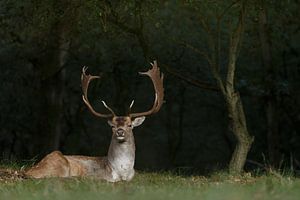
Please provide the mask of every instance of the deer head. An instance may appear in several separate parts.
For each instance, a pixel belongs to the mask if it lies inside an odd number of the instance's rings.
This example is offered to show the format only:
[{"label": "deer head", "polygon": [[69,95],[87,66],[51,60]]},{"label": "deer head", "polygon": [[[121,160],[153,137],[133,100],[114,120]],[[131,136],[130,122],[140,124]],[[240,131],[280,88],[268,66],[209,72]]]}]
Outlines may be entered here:
[{"label": "deer head", "polygon": [[151,64],[152,68],[146,72],[140,72],[141,75],[146,75],[151,79],[154,86],[155,92],[155,97],[154,102],[152,107],[147,111],[136,113],[131,113],[131,109],[134,103],[134,99],[131,103],[129,107],[129,112],[127,116],[117,116],[113,110],[103,101],[102,102],[103,106],[111,113],[106,113],[106,114],[95,111],[91,105],[88,99],[87,92],[88,94],[88,87],[91,80],[100,78],[100,76],[94,76],[86,74],[87,67],[83,67],[81,79],[83,95],[82,96],[84,102],[90,110],[95,116],[108,119],[108,123],[112,128],[113,135],[113,139],[114,139],[121,143],[126,141],[132,137],[132,129],[142,124],[146,116],[153,114],[159,111],[163,103],[164,94],[163,81],[163,74],[161,74],[156,61]]}]

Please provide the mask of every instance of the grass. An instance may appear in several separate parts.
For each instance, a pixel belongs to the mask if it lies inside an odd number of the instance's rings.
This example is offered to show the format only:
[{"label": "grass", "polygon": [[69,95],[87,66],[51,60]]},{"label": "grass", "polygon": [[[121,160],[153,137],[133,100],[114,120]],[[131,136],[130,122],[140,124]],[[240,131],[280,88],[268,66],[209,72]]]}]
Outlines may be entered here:
[{"label": "grass", "polygon": [[300,179],[288,176],[282,176],[264,175],[256,177],[250,174],[245,174],[241,176],[231,176],[225,173],[220,173],[214,174],[208,177],[194,176],[180,176],[169,173],[151,173],[139,172],[131,182],[110,183],[103,181],[90,178],[55,178],[39,180],[25,179],[0,179],[0,199],[7,199],[11,200],[20,199],[24,200],[29,199],[63,199],[68,200],[83,199],[88,200],[97,199],[103,199],[107,200],[112,199],[152,199],[170,199],[174,200],[178,199],[182,199],[186,200],[191,199],[231,199],[229,200],[241,199],[245,200],[250,199],[299,199],[300,195]]}]

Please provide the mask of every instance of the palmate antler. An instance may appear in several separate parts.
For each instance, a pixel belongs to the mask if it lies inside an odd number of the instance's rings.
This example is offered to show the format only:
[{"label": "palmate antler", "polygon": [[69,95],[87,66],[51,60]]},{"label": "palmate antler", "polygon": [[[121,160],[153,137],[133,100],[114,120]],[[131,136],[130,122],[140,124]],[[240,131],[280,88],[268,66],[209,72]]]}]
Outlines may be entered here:
[{"label": "palmate antler", "polygon": [[[146,72],[141,72],[138,74],[146,75],[150,77],[154,86],[155,92],[155,99],[153,105],[151,109],[147,111],[138,113],[131,113],[128,115],[132,118],[143,116],[147,116],[148,115],[153,114],[159,111],[163,103],[164,95],[163,78],[163,74],[160,73],[160,70],[157,65],[157,61],[153,61],[155,62],[151,63],[152,67],[152,69],[151,69]],[[130,106],[130,108],[132,107],[133,103],[133,101]]]},{"label": "palmate antler", "polygon": [[104,101],[102,101],[103,105],[112,113],[110,114],[103,114],[95,111],[91,105],[90,104],[87,95],[88,91],[88,87],[91,80],[95,79],[99,79],[100,77],[101,76],[97,76],[87,75],[86,73],[87,67],[83,67],[82,71],[81,80],[81,84],[83,93],[82,98],[85,103],[91,112],[98,117],[109,118],[116,116],[112,109],[108,106],[107,105]]},{"label": "palmate antler", "polygon": [[[164,96],[163,79],[163,74],[161,74],[156,61],[150,64],[152,65],[152,69],[151,69],[146,72],[141,72],[138,74],[149,76],[154,86],[155,92],[155,99],[153,105],[151,109],[147,111],[138,113],[129,113],[128,117],[134,118],[142,116],[146,116],[155,113],[159,111],[163,103]],[[100,76],[96,76],[88,75],[86,73],[87,67],[83,67],[82,71],[82,75],[81,78],[83,95],[82,96],[83,100],[93,114],[99,117],[110,118],[116,116],[112,109],[103,101],[102,102],[105,107],[112,113],[110,114],[103,114],[95,111],[90,104],[87,97],[88,87],[91,80],[100,78]],[[130,104],[130,109],[132,108],[134,101]]]}]

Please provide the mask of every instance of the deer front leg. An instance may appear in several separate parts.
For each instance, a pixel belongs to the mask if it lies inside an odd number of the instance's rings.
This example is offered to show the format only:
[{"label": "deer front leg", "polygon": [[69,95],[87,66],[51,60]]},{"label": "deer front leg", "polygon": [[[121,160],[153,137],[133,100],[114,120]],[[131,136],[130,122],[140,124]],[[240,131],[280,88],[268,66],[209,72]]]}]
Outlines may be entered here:
[{"label": "deer front leg", "polygon": [[68,161],[60,151],[54,151],[45,157],[37,164],[31,168],[27,171],[25,173],[27,176],[35,178],[55,177],[69,177],[70,175],[70,165]]},{"label": "deer front leg", "polygon": [[134,169],[130,170],[125,176],[122,176],[122,180],[127,181],[133,180],[131,179],[133,178],[135,173]]}]

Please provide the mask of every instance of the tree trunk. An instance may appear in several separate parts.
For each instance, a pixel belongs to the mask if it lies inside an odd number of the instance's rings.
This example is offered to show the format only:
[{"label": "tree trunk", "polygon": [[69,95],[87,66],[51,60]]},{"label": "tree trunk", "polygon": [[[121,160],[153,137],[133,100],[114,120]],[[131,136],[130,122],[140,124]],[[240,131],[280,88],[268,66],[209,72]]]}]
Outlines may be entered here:
[{"label": "tree trunk", "polygon": [[269,29],[267,21],[267,17],[265,1],[261,0],[261,8],[259,12],[259,36],[261,44],[262,56],[263,64],[265,68],[266,72],[265,77],[265,89],[267,93],[266,102],[266,107],[267,129],[268,156],[270,163],[274,166],[278,166],[280,161],[280,154],[279,150],[280,140],[278,122],[278,116],[276,88],[276,70],[272,62],[271,47],[271,43],[269,35]]},{"label": "tree trunk", "polygon": [[68,58],[70,46],[71,35],[74,24],[76,21],[77,5],[79,3],[67,0],[63,1],[54,1],[54,8],[64,8],[65,12],[64,15],[57,19],[53,25],[51,33],[49,33],[49,38],[47,51],[43,56],[38,59],[41,64],[41,76],[43,77],[42,90],[44,105],[44,111],[41,127],[43,134],[45,135],[44,140],[44,147],[46,152],[59,149],[61,141],[66,125],[64,117],[64,113],[65,111],[63,103],[64,99],[66,72],[65,66]]},{"label": "tree trunk", "polygon": [[[174,95],[179,97],[178,99],[173,99],[173,104],[165,104],[167,113],[166,123],[168,136],[168,142],[169,160],[169,164],[168,168],[171,169],[176,166],[175,165],[176,159],[179,149],[180,150],[182,142],[183,136],[183,123],[185,108],[185,87],[183,86],[182,85],[178,93],[172,93],[174,97]],[[177,103],[178,105],[178,110],[174,108]],[[173,116],[174,117],[169,117],[169,116]],[[179,96],[180,93],[180,97]]]},{"label": "tree trunk", "polygon": [[58,36],[57,43],[53,52],[49,53],[48,57],[44,61],[43,67],[47,70],[43,72],[47,78],[43,82],[43,86],[42,91],[44,99],[45,115],[43,121],[41,125],[43,129],[44,134],[48,136],[44,137],[46,145],[46,152],[60,149],[59,148],[62,135],[63,135],[65,123],[64,118],[64,104],[63,106],[65,87],[65,80],[66,72],[64,66],[66,63],[67,55],[67,51],[69,47],[69,41],[65,39],[64,32],[60,32]]},{"label": "tree trunk", "polygon": [[63,101],[65,89],[65,81],[66,71],[64,67],[65,64],[68,56],[68,52],[70,44],[70,41],[66,38],[66,34],[62,31],[60,34],[59,44],[58,55],[58,66],[60,70],[58,75],[57,76],[57,83],[55,88],[51,91],[53,95],[51,95],[50,104],[51,104],[57,108],[55,108],[56,116],[56,123],[53,124],[53,132],[54,134],[51,150],[58,150],[60,146],[61,137],[63,132],[64,120],[64,116]]},{"label": "tree trunk", "polygon": [[226,96],[227,106],[229,114],[229,118],[231,122],[232,127],[232,131],[235,136],[236,140],[236,145],[233,153],[231,159],[229,166],[229,173],[232,174],[238,174],[242,172],[246,161],[247,155],[250,149],[253,142],[253,137],[250,136],[247,129],[246,120],[243,109],[243,107],[239,93],[236,92],[231,95]]},{"label": "tree trunk", "polygon": [[[239,53],[239,48],[242,38],[244,31],[245,15],[246,9],[246,1],[241,1],[241,7],[238,25],[235,30],[231,33],[229,47],[229,53],[228,57],[229,59],[228,63],[226,80],[223,82],[219,80],[221,90],[225,98],[227,105],[228,112],[232,127],[232,131],[236,139],[236,146],[232,155],[229,166],[229,174],[240,174],[243,170],[247,157],[249,151],[253,142],[254,138],[249,135],[247,127],[246,120],[242,103],[239,93],[235,89],[234,82],[235,84],[235,75],[237,58]],[[217,79],[221,80],[221,76],[219,74]]]}]

